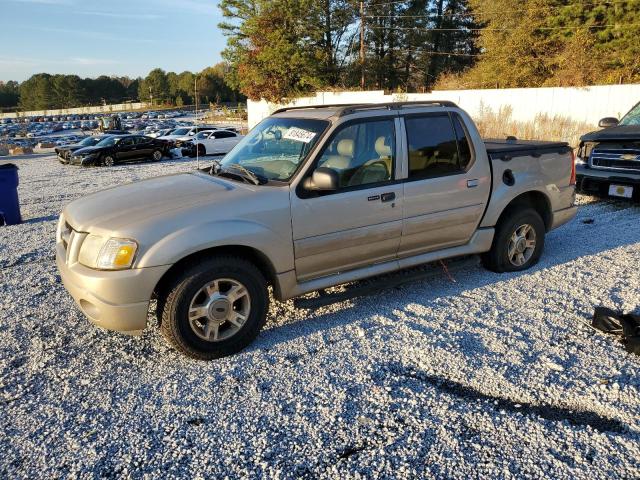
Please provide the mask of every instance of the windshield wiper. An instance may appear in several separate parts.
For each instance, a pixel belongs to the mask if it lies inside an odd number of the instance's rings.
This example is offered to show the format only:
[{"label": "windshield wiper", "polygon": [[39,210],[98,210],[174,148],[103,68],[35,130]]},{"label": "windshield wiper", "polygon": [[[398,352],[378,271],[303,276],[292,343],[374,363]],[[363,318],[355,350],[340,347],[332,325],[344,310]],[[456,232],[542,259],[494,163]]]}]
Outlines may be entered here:
[{"label": "windshield wiper", "polygon": [[257,174],[250,170],[239,164],[231,164],[226,166],[225,166],[223,171],[234,170],[241,172],[243,178],[247,178],[256,185],[260,185],[262,182],[266,183],[267,179],[263,177],[259,177]]},{"label": "windshield wiper", "polygon": [[250,182],[255,185],[258,185],[269,182],[267,178],[259,175],[239,164],[234,164],[223,166],[220,160],[214,160],[209,172],[210,175],[223,175],[225,174],[234,176]]}]

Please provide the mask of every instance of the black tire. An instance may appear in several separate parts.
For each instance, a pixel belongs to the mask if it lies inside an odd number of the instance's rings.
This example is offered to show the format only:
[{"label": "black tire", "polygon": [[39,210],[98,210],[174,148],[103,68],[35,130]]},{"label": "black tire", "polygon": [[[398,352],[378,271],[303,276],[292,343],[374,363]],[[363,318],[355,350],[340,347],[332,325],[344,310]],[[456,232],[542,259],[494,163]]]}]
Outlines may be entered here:
[{"label": "black tire", "polygon": [[115,165],[115,158],[111,155],[107,155],[103,157],[102,162],[103,166],[107,167],[111,167]]},{"label": "black tire", "polygon": [[[178,275],[158,300],[158,305],[162,309],[161,316],[160,329],[166,340],[181,353],[196,359],[209,360],[234,354],[246,347],[255,339],[264,324],[268,310],[269,300],[266,280],[258,268],[245,259],[231,256],[219,256],[185,269],[182,274]],[[201,289],[210,282],[218,279],[230,279],[240,282],[248,291],[250,299],[250,309],[247,319],[240,329],[230,338],[213,342],[199,337],[192,328],[188,315],[191,302]]]},{"label": "black tire", "polygon": [[[533,209],[527,208],[507,212],[500,221],[497,227],[491,250],[482,256],[483,265],[488,269],[498,273],[520,271],[528,269],[537,263],[543,251],[546,229],[543,221],[539,214]],[[513,234],[524,225],[530,225],[535,233],[535,246],[530,257],[522,265],[517,265],[512,262],[509,257],[509,250],[510,240]]]},{"label": "black tire", "polygon": [[197,147],[197,155],[200,156],[205,156],[206,154],[206,149],[203,144],[198,144]]},{"label": "black tire", "polygon": [[157,149],[153,151],[151,156],[151,160],[155,162],[161,161],[163,156],[163,152],[161,150]]}]

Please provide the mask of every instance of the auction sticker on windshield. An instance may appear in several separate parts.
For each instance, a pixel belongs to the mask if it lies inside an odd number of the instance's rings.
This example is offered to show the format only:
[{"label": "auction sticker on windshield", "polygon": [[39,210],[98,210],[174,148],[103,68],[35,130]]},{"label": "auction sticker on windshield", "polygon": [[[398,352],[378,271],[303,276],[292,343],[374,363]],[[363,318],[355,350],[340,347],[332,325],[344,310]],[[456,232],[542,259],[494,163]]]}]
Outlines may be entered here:
[{"label": "auction sticker on windshield", "polygon": [[283,137],[284,139],[288,139],[305,143],[308,143],[312,141],[316,134],[316,133],[309,131],[303,129],[298,127],[290,127]]}]

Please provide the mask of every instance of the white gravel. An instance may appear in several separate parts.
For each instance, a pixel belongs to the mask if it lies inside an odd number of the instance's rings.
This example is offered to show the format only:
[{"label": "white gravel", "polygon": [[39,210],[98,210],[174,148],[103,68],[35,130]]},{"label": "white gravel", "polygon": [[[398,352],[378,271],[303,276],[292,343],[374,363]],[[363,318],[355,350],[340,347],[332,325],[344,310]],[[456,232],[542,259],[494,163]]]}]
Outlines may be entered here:
[{"label": "white gravel", "polygon": [[63,288],[53,261],[55,222],[63,205],[86,193],[132,180],[194,168],[195,162],[187,159],[104,169],[81,169],[60,165],[51,155],[19,160],[23,225],[0,228],[0,478],[120,477],[145,478],[532,478],[577,479],[640,478],[640,357],[630,355],[613,339],[593,331],[588,324],[595,305],[631,311],[640,307],[640,208],[632,204],[578,197],[582,204],[577,220],[549,235],[541,264],[527,273],[498,275],[472,265],[454,273],[455,284],[446,275],[313,311],[294,309],[291,302],[274,306],[267,326],[251,348],[233,357],[208,363],[186,359],[168,348],[153,327],[138,338],[102,331],[87,323]]}]

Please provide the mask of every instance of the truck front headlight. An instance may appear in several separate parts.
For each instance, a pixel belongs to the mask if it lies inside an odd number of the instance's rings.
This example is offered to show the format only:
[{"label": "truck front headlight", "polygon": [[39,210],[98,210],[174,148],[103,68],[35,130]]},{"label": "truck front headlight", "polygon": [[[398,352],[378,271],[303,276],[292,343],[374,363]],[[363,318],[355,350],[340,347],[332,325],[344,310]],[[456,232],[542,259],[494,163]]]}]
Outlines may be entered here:
[{"label": "truck front headlight", "polygon": [[124,239],[114,238],[106,239],[100,236],[91,234],[87,236],[83,242],[80,250],[78,259],[81,264],[90,268],[104,270],[119,270],[131,268],[136,254],[138,245],[135,241],[128,239]]}]

